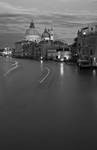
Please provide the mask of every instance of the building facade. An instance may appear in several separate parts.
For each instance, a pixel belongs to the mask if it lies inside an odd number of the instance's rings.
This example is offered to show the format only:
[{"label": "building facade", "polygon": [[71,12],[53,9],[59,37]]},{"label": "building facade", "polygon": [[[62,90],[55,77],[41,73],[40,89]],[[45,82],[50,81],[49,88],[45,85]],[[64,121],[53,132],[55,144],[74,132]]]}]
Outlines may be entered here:
[{"label": "building facade", "polygon": [[36,59],[40,59],[41,52],[38,44],[34,42],[30,41],[20,41],[15,43],[15,48],[12,55],[14,56],[12,57],[15,57],[20,58],[18,57],[23,58],[29,58]]},{"label": "building facade", "polygon": [[77,39],[77,52],[80,57],[85,57],[83,56],[92,57],[96,57],[97,59],[97,25],[91,25],[87,26],[89,27],[83,28],[79,31],[78,30]]},{"label": "building facade", "polygon": [[42,34],[41,36],[37,30],[36,31],[35,25],[32,19],[32,22],[30,24],[29,29],[27,29],[25,35],[24,40],[22,40],[18,42],[15,43],[15,50],[13,52],[13,56],[16,57],[20,57],[24,58],[24,57],[36,59],[42,59],[40,58],[49,59],[55,60],[58,56],[58,51],[63,51],[59,53],[61,53],[67,49],[68,47],[68,45],[63,42],[59,40],[54,40],[54,37],[53,28],[49,29],[45,28],[43,33]]}]

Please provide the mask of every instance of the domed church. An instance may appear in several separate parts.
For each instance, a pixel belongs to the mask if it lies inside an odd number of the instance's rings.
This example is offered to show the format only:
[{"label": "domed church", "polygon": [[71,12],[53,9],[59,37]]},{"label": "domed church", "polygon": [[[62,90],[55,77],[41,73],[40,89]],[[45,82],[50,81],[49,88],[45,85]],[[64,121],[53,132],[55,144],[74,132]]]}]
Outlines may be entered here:
[{"label": "domed church", "polygon": [[52,28],[50,29],[46,29],[46,27],[42,35],[41,39],[47,41],[51,40],[52,42],[54,40],[53,29]]},{"label": "domed church", "polygon": [[39,43],[41,40],[41,36],[35,27],[35,25],[32,19],[32,22],[30,24],[29,29],[26,30],[25,37],[26,42],[27,41],[31,41]]}]

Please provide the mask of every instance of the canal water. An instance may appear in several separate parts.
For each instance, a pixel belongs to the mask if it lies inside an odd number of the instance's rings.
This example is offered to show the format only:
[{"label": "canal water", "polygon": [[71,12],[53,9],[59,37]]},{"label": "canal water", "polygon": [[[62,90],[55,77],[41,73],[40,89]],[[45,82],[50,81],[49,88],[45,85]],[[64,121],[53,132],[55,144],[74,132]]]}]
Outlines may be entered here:
[{"label": "canal water", "polygon": [[78,70],[77,66],[63,63],[49,62],[42,63],[28,60],[18,60],[21,67],[10,74],[6,77],[1,76],[0,81],[1,82],[0,89],[3,99],[0,99],[0,133],[1,146],[5,149],[32,149],[36,150],[41,149],[52,150],[56,149],[65,150],[97,150],[97,70]]}]

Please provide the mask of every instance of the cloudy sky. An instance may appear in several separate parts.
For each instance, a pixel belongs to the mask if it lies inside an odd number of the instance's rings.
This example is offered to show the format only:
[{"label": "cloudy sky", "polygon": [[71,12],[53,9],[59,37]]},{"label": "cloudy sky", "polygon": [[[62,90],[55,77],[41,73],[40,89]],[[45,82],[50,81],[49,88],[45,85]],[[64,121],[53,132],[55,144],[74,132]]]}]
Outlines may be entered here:
[{"label": "cloudy sky", "polygon": [[55,34],[55,38],[64,40],[67,42],[71,43],[73,42],[73,38],[76,36],[77,30],[91,22],[96,22],[97,20],[97,1],[95,0],[1,0],[0,3],[0,35],[1,33],[0,40],[0,44],[2,47],[5,43],[8,44],[14,43],[14,42],[23,38],[25,31],[28,27],[30,20],[33,18],[35,22],[36,26],[40,33],[42,33],[42,32],[45,27],[45,26],[50,27],[52,23],[53,25]]}]

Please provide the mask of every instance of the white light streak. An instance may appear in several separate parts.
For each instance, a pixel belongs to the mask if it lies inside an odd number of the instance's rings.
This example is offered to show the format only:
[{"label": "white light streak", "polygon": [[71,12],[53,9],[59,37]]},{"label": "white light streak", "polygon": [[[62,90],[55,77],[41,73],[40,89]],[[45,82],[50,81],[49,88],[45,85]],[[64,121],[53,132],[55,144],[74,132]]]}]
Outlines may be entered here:
[{"label": "white light streak", "polygon": [[64,63],[61,63],[60,66],[60,73],[62,77],[64,74]]}]

